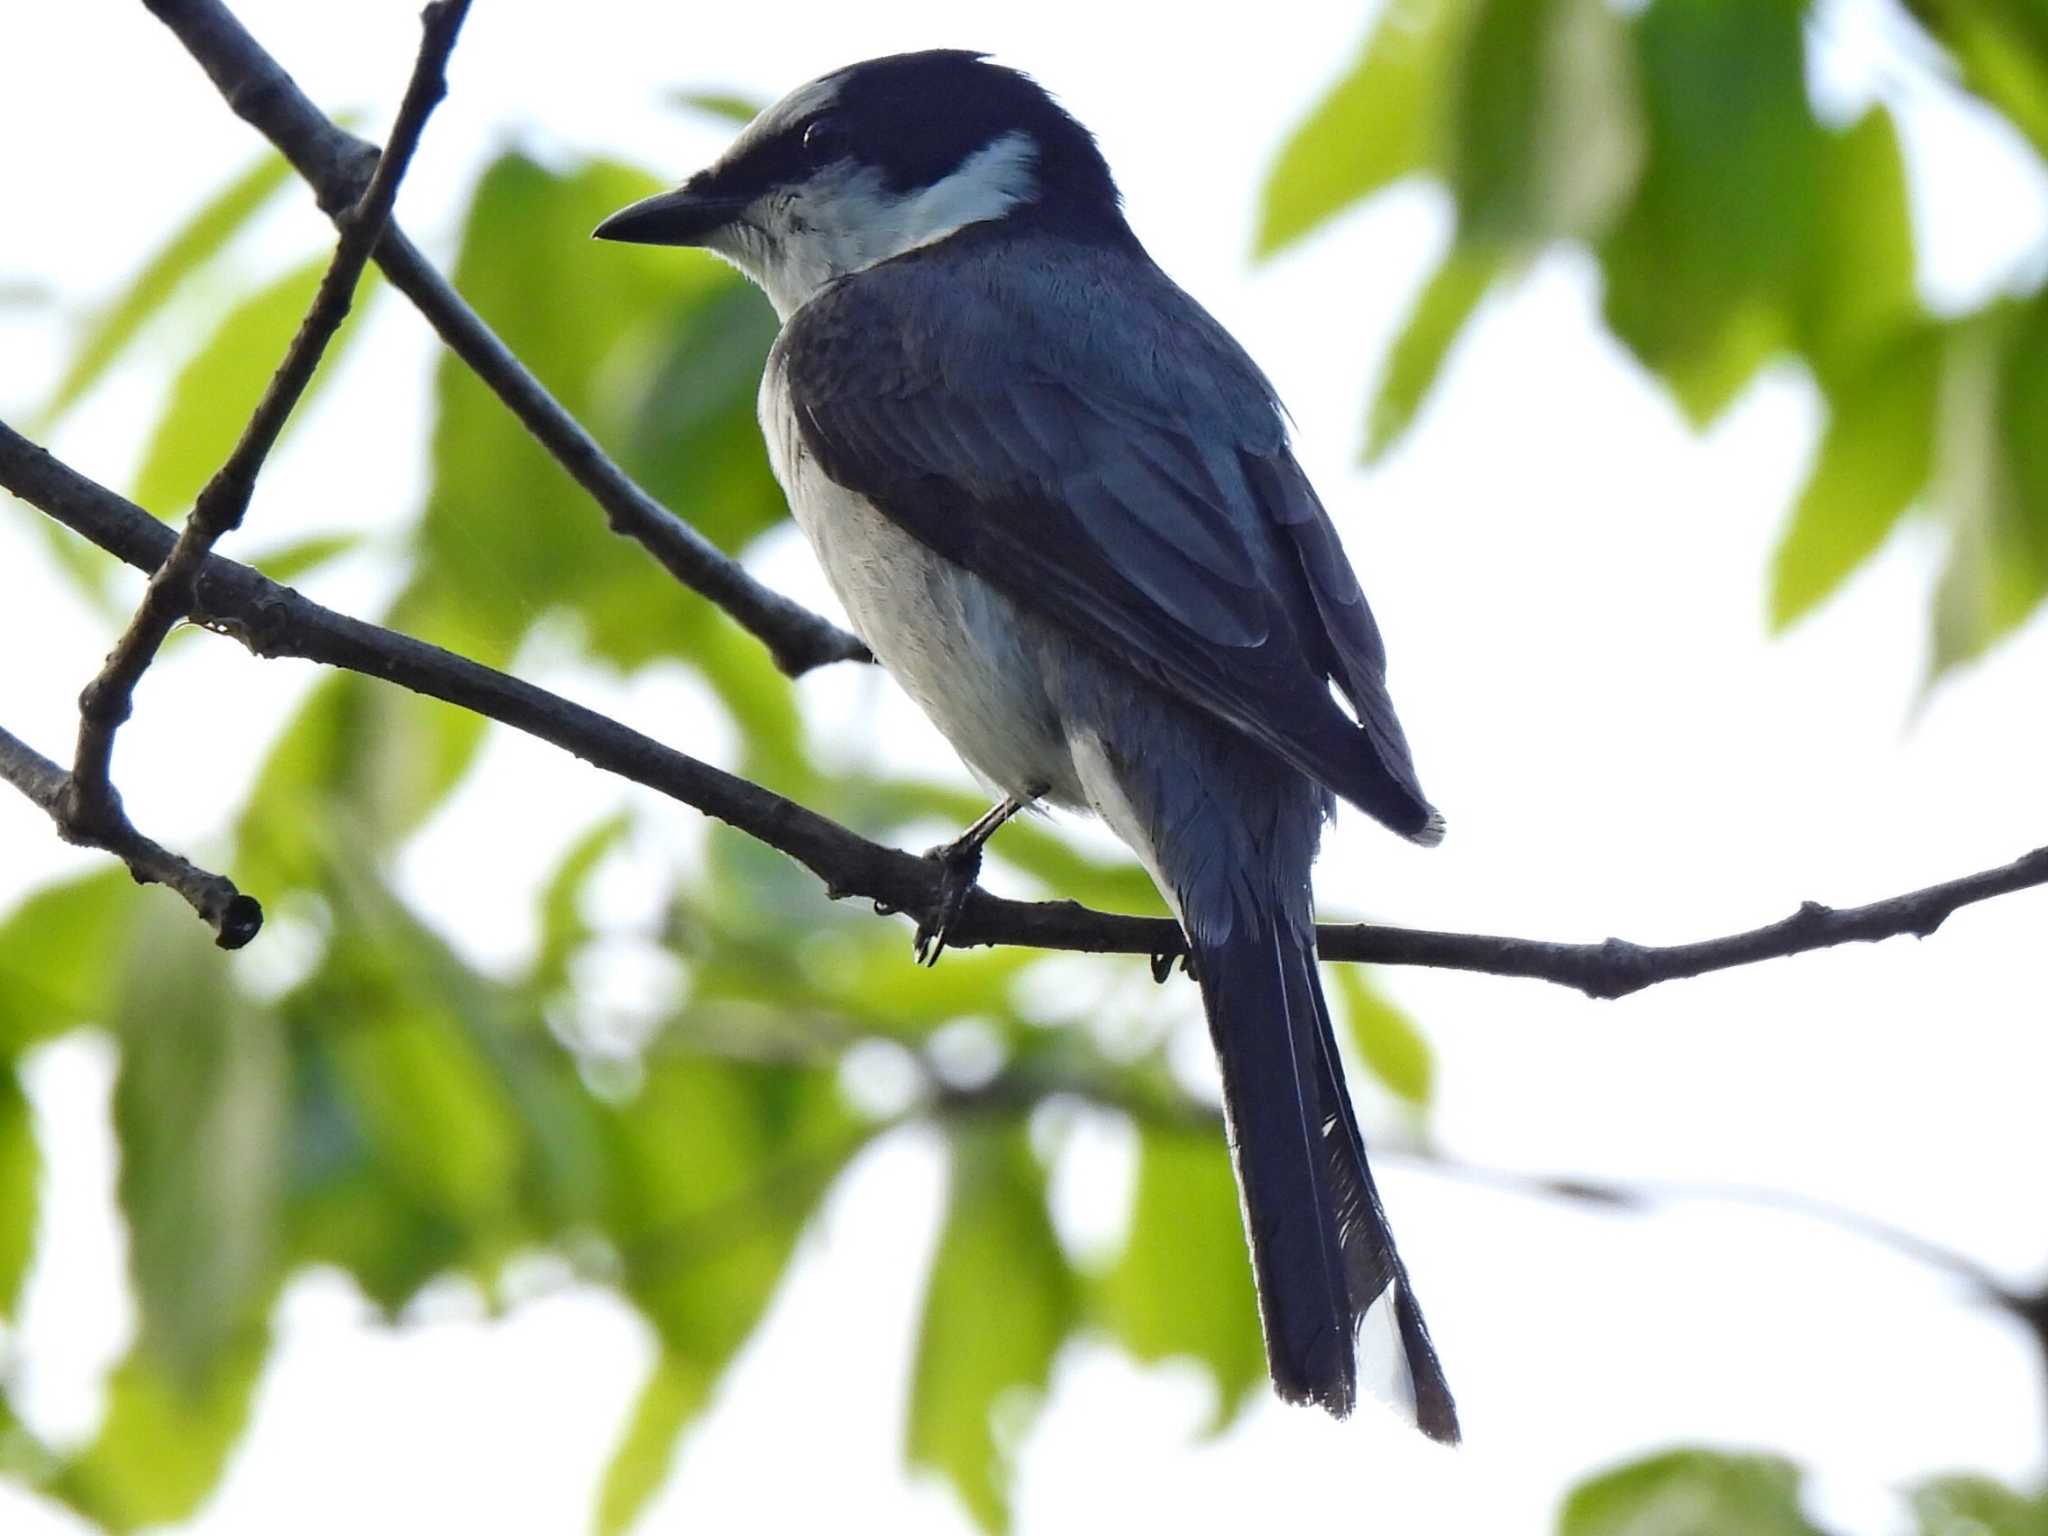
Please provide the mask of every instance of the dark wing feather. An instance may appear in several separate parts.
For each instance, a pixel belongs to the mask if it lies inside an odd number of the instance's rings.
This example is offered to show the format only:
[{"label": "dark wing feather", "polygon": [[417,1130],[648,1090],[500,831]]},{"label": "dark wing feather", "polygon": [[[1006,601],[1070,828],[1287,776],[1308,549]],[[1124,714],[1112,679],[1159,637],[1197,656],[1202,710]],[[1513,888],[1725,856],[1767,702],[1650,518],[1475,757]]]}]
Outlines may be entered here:
[{"label": "dark wing feather", "polygon": [[[1161,276],[1151,306],[1135,311],[1098,256],[1060,259],[1056,278],[1015,250],[1000,253],[968,235],[863,272],[824,291],[787,324],[769,366],[783,370],[803,447],[832,480],[865,496],[908,533],[1165,690],[1226,721],[1403,834],[1432,841],[1442,828],[1422,794],[1386,687],[1384,646],[1331,522],[1290,452],[1270,386],[1224,331]],[[1332,699],[1332,684],[1350,701],[1356,722]]]}]

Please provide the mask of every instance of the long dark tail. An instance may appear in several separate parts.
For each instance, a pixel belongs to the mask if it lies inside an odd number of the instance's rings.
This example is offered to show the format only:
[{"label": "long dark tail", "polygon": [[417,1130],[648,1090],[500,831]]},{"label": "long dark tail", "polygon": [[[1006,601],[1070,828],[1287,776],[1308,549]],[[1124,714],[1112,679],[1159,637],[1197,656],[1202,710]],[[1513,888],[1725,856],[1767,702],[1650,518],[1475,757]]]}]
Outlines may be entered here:
[{"label": "long dark tail", "polygon": [[1455,1442],[1460,1434],[1453,1400],[1383,1211],[1345,1085],[1311,939],[1282,918],[1264,932],[1246,932],[1244,923],[1219,942],[1197,944],[1195,962],[1223,1077],[1224,1096],[1272,1377],[1281,1396],[1347,1415],[1357,1398],[1357,1334],[1368,1310],[1389,1288],[1419,1428],[1440,1441]]}]

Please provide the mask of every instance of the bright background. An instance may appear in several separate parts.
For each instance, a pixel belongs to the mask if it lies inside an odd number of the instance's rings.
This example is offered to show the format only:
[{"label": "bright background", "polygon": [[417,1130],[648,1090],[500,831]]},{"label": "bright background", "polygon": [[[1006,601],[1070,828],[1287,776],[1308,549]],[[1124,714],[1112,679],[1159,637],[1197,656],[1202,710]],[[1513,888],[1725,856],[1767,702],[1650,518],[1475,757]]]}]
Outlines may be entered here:
[{"label": "bright background", "polygon": [[[2000,862],[2042,841],[2044,622],[1923,694],[1933,537],[1913,524],[1824,611],[1779,642],[1764,637],[1764,569],[1819,428],[1813,390],[1794,368],[1773,370],[1703,437],[1602,333],[1591,261],[1552,258],[1483,312],[1419,429],[1373,474],[1355,468],[1364,400],[1394,326],[1450,228],[1440,195],[1399,189],[1279,261],[1249,264],[1256,191],[1277,147],[1364,33],[1353,5],[1262,6],[1169,26],[1150,8],[1093,5],[686,6],[478,4],[399,211],[410,233],[443,257],[474,165],[498,146],[615,153],[680,176],[713,156],[731,130],[663,103],[679,84],[768,97],[849,59],[934,44],[978,46],[1041,77],[1100,138],[1147,245],[1262,361],[1298,420],[1299,452],[1339,522],[1393,649],[1395,693],[1450,841],[1423,854],[1347,811],[1319,869],[1325,908],[1427,927],[1666,942],[1774,919],[1808,896],[1846,905]],[[1809,1465],[1819,1514],[1860,1531],[1895,1527],[1900,1483],[1955,1466],[2034,1479],[2047,1435],[2041,1366],[2023,1333],[1937,1271],[1824,1223],[1717,1201],[1631,1218],[1506,1193],[1396,1156],[1418,1129],[1362,1087],[1390,1209],[1462,1407],[1470,1444],[1444,1453],[1371,1408],[1346,1425],[1264,1402],[1219,1440],[1199,1440],[1209,1389],[1195,1370],[1141,1367],[1105,1346],[1070,1347],[1019,1463],[1019,1529],[1224,1528],[1331,1517],[1398,1530],[1543,1530],[1560,1491],[1597,1464],[1675,1441],[1770,1447]],[[1432,1145],[1476,1167],[1790,1191],[1907,1229],[2028,1284],[2048,1257],[2041,893],[1966,909],[1937,936],[1778,962],[1600,1005],[1533,983],[1407,970],[1383,978],[1428,1030],[1441,1072]],[[451,1287],[390,1333],[343,1282],[310,1277],[290,1291],[250,1434],[195,1532],[578,1529],[650,1352],[642,1327],[619,1303],[572,1289],[495,1321]],[[912,1531],[962,1529],[951,1495],[900,1470],[905,1363],[942,1192],[936,1147],[908,1134],[873,1149],[830,1200],[765,1325],[696,1429],[647,1529],[777,1529],[858,1519]],[[85,0],[7,16],[0,145],[0,412],[39,400],[66,358],[74,319],[258,145],[171,37],[138,6]],[[1819,98],[1845,113],[1877,94],[1898,114],[1912,176],[1923,295],[1939,309],[1975,304],[2048,244],[2048,187],[2000,122],[1929,78],[1886,9],[1849,0],[1820,8]],[[45,1050],[32,1079],[50,1164],[46,1246],[18,1339],[20,1406],[46,1435],[83,1435],[127,1330],[105,1118],[112,1053],[74,1041]],[[472,955],[496,964],[532,942],[526,891],[572,833],[623,792],[548,748],[502,738],[404,870],[404,888]],[[431,335],[404,304],[385,301],[315,422],[276,460],[233,554],[298,525],[388,527],[418,502]],[[150,676],[122,742],[123,786],[138,823],[174,847],[212,834],[308,670],[185,644]],[[11,731],[67,756],[76,692],[109,643],[18,513],[0,521],[0,699]],[[318,102],[388,122],[416,46],[413,4],[244,0],[237,11]],[[113,379],[50,445],[86,473],[122,485],[165,380],[140,367]],[[951,758],[906,702],[843,668],[802,687],[814,708],[918,766]],[[0,903],[96,858],[62,847],[27,804],[0,800]],[[545,677],[693,751],[687,688]],[[1109,1134],[1055,1183],[1064,1224],[1097,1239],[1129,1164]],[[389,573],[356,561],[308,585],[330,605],[367,610]],[[29,1536],[83,1528],[0,1486],[0,1529]],[[761,568],[807,602],[830,602],[793,535]],[[251,264],[310,248],[308,205],[275,216]]]}]

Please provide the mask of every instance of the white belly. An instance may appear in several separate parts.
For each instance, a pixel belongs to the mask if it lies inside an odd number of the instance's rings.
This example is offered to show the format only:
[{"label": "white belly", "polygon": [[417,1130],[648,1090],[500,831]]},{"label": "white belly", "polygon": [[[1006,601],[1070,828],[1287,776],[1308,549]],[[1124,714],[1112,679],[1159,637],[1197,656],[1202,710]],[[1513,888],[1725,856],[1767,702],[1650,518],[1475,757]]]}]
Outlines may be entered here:
[{"label": "white belly", "polygon": [[1061,723],[1045,688],[1043,629],[992,587],[930,550],[860,497],[828,479],[803,449],[773,366],[762,384],[760,415],[772,467],[856,632],[980,777],[1005,793],[1075,804],[1084,800]]}]

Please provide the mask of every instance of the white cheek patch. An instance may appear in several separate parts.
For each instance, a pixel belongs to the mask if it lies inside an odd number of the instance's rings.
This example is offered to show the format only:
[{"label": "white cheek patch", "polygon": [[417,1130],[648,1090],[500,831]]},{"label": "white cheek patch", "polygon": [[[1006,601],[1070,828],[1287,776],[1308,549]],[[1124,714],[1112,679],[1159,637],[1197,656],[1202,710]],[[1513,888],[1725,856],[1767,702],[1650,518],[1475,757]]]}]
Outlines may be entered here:
[{"label": "white cheek patch", "polygon": [[936,184],[901,198],[894,204],[887,222],[887,249],[878,251],[871,259],[879,261],[935,242],[971,224],[999,217],[1036,194],[1036,146],[1027,134],[1012,133],[992,142],[965,160],[958,169]]},{"label": "white cheek patch", "polygon": [[758,281],[781,317],[785,320],[829,281],[939,241],[969,225],[997,218],[1036,195],[1036,147],[1028,135],[1014,132],[983,147],[938,183],[907,193],[890,193],[874,168],[843,165],[825,170],[801,186],[771,191],[717,237],[711,247]]}]

